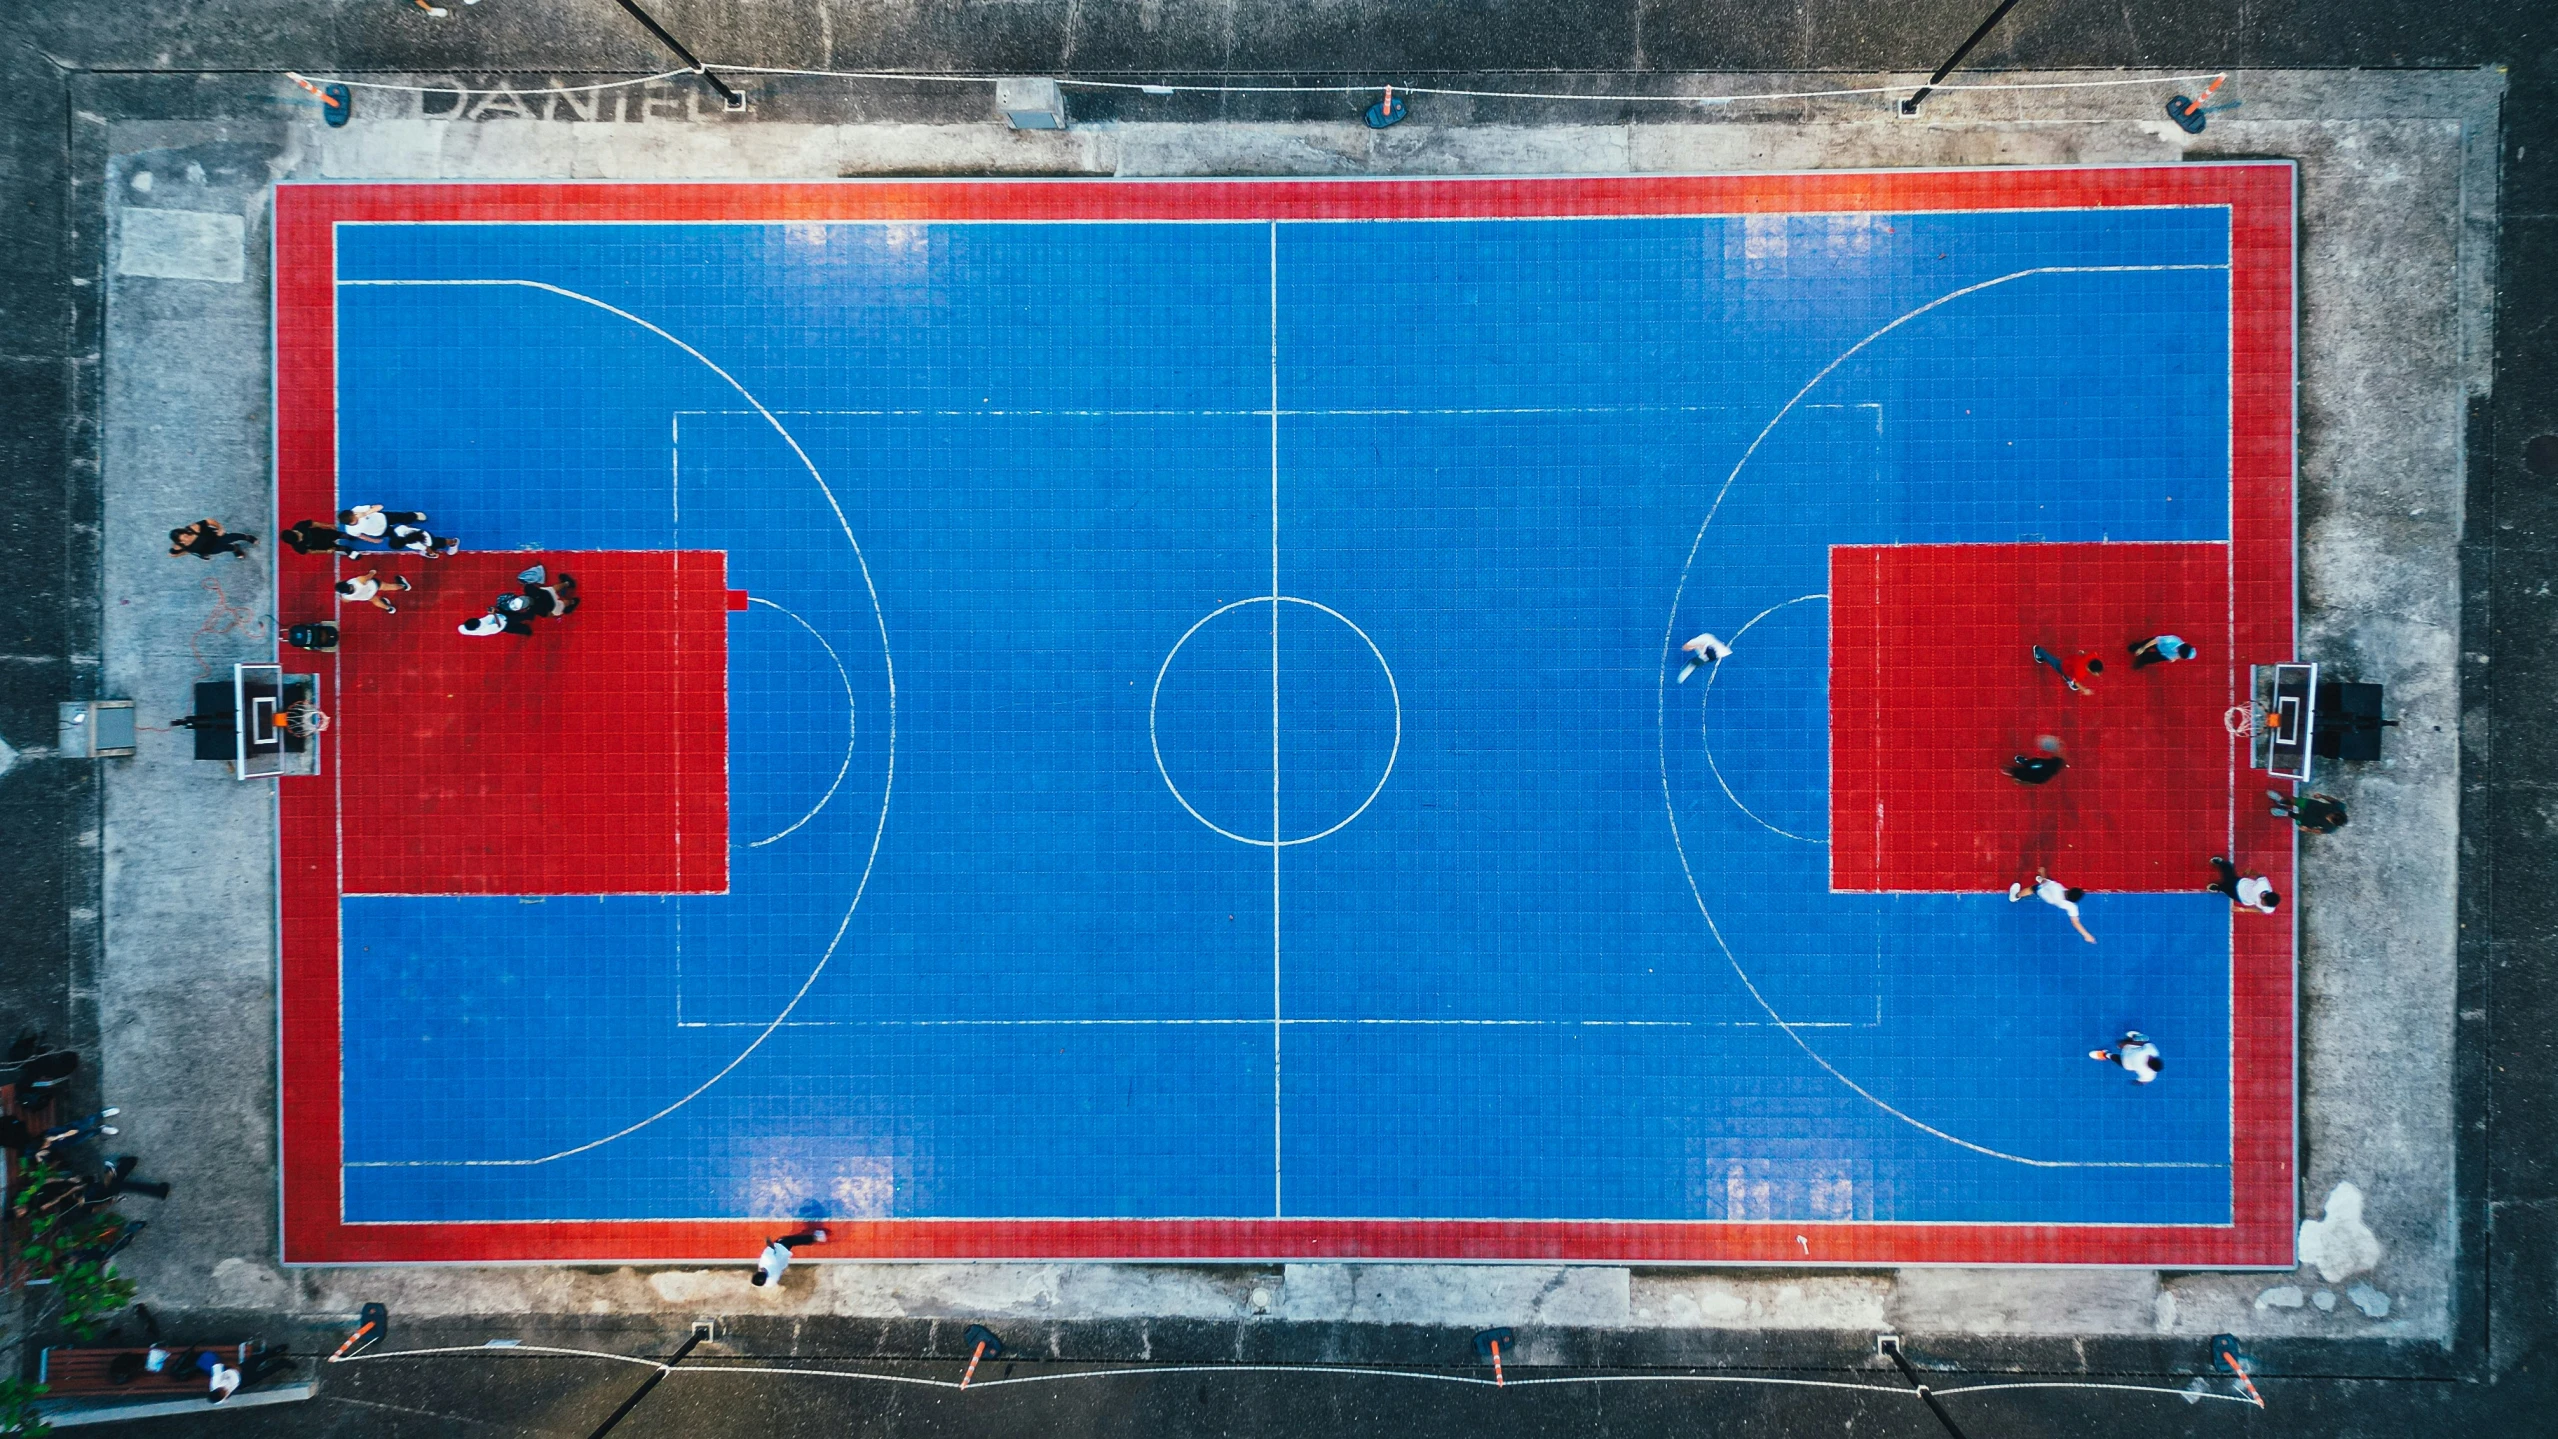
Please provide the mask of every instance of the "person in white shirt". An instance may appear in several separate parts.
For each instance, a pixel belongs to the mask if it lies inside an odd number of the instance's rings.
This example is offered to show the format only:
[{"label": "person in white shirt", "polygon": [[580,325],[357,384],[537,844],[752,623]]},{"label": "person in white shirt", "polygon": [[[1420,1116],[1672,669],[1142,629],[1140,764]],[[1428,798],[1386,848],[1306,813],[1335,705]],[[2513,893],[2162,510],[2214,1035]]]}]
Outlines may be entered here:
[{"label": "person in white shirt", "polygon": [[[2048,876],[2044,867],[2038,866],[2030,882],[2030,892],[2046,903],[2062,910],[2082,938],[2092,944],[2097,940],[2081,921],[2078,903],[2086,895],[2083,889],[2064,886]],[[2011,882],[2008,894],[2011,902],[2020,901],[2029,890],[2028,882]]]},{"label": "person in white shirt", "polygon": [[2136,1082],[2146,1084],[2154,1082],[2163,1069],[2163,1061],[2158,1046],[2139,1031],[2127,1031],[2115,1048],[2089,1051],[2089,1058],[2102,1062],[2118,1064],[2133,1076]]},{"label": "person in white shirt", "polygon": [[460,634],[473,637],[489,637],[504,634],[529,637],[533,629],[528,622],[500,610],[494,610],[461,623],[457,627]]},{"label": "person in white shirt", "polygon": [[391,527],[398,525],[422,525],[428,517],[422,512],[393,512],[378,504],[353,507],[339,512],[339,528],[350,535],[379,542],[386,538]]},{"label": "person in white shirt", "polygon": [[418,526],[399,524],[391,526],[387,539],[389,548],[419,554],[428,558],[447,558],[458,549],[458,540],[450,537],[439,537]]},{"label": "person in white shirt", "polygon": [[1677,676],[1677,681],[1683,684],[1700,668],[1717,662],[1731,653],[1730,647],[1710,632],[1700,634],[1683,643],[1680,649],[1691,656]]},{"label": "person in white shirt", "polygon": [[777,1282],[791,1263],[794,1248],[802,1244],[826,1242],[828,1231],[821,1227],[770,1240],[758,1260],[752,1279],[753,1285],[762,1286]]},{"label": "person in white shirt", "polygon": [[[383,592],[386,583],[376,570],[369,569],[363,574],[338,582],[336,592],[343,598],[359,603],[370,603],[388,614],[397,614],[397,607]],[[407,578],[393,575],[387,583],[396,586],[397,591],[406,592],[415,588]]]},{"label": "person in white shirt", "polygon": [[2215,855],[2210,861],[2220,878],[2208,887],[2212,891],[2226,895],[2235,907],[2265,914],[2274,914],[2282,898],[2264,876],[2242,876],[2227,858]]}]

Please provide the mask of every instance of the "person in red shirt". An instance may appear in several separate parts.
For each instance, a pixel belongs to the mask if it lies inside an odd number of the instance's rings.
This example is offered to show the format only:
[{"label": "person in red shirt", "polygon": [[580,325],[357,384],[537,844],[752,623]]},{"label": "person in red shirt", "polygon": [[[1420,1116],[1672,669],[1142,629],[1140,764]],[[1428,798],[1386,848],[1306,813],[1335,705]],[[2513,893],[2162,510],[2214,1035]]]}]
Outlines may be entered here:
[{"label": "person in red shirt", "polygon": [[2072,692],[2082,694],[2091,693],[2090,680],[2104,672],[2103,661],[2086,650],[2073,651],[2065,661],[2038,644],[2031,649],[2035,661],[2050,668],[2061,677]]}]

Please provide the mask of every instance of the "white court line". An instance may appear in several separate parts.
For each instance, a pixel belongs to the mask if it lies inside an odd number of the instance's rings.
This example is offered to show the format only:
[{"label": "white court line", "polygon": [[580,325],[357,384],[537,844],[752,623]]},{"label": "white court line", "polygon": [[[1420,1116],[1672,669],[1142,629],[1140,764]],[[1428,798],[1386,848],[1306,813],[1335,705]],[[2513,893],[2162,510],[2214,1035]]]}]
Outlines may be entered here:
[{"label": "white court line", "polygon": [[824,795],[799,819],[779,832],[764,839],[750,842],[747,847],[758,848],[772,844],[798,830],[815,817],[833,798],[848,772],[856,741],[857,715],[854,694],[847,671],[834,648],[818,630],[795,612],[758,596],[749,596],[750,603],[773,609],[789,617],[815,638],[836,669],[844,691],[847,727],[844,755],[837,774],[830,783]]},{"label": "white court line", "polygon": [[[1310,843],[1330,836],[1359,818],[1381,793],[1399,758],[1402,723],[1398,682],[1376,643],[1363,629],[1333,608],[1301,597],[1281,595],[1278,603],[1303,605],[1331,616],[1361,638],[1377,661],[1387,681],[1394,710],[1394,728],[1389,757],[1377,783],[1354,811],[1324,830],[1295,838],[1277,839],[1276,848]],[[1273,842],[1231,832],[1209,820],[1194,807],[1170,777],[1162,757],[1156,723],[1161,688],[1173,660],[1200,628],[1222,615],[1245,606],[1269,603],[1269,596],[1254,596],[1218,607],[1194,623],[1171,648],[1159,668],[1149,702],[1149,741],[1160,776],[1175,798],[1201,825],[1230,840],[1254,846],[1270,846]],[[1273,755],[1273,773],[1277,772],[1277,755]],[[1274,801],[1274,836],[1278,835]],[[1274,605],[1274,645],[1276,622]]]},{"label": "white court line", "polygon": [[[1713,688],[1723,668],[1722,662],[1709,666],[1707,682],[1700,700],[1700,738],[1710,769],[1723,793],[1735,808],[1761,826],[1780,836],[1808,844],[1826,846],[1829,841],[1795,834],[1767,821],[1739,799],[1728,783],[1714,756],[1710,733],[1710,704]],[[1753,627],[1778,609],[1814,600],[1827,600],[1827,594],[1814,594],[1780,602],[1761,611],[1735,632],[1731,642],[1734,654],[1739,653],[1739,643]]]},{"label": "white court line", "polygon": [[2225,1162],[2067,1161],[2037,1159],[1996,1150],[1961,1138],[1926,1123],[1892,1105],[1855,1082],[1806,1041],[1799,1032],[1804,1026],[1788,1022],[1778,1013],[1739,962],[1715,920],[1686,852],[1667,770],[1666,700],[1670,681],[1667,656],[1674,654],[1679,624],[1679,606],[1705,536],[1735,482],[1769,435],[1806,397],[1844,363],[1892,331],[1944,305],[1993,287],[2035,276],[2061,274],[2229,270],[2227,264],[2180,264],[2172,265],[2055,266],[2029,268],[1952,290],[1891,320],[1839,354],[1790,397],[1758,432],[1725,478],[1696,533],[1676,588],[1662,644],[1663,659],[1656,680],[1656,723],[1658,727],[1659,778],[1675,846],[1692,895],[1720,952],[1756,1003],[1816,1065],[1861,1098],[1912,1127],[1948,1143],[1988,1157],[2038,1168],[2091,1169],[2227,1169]]},{"label": "white court line", "polygon": [[[1278,225],[1269,226],[1270,538],[1271,761],[1272,805],[1271,864],[1272,911],[1272,997],[1271,1034],[1273,1077],[1273,1217],[1284,1215],[1282,1050],[1281,883],[1282,850],[1280,727],[1281,721],[1279,619],[1281,610],[1279,484],[1280,444],[1279,430]],[[1150,744],[1153,740],[1153,708],[1150,702]]]},{"label": "white court line", "polygon": [[543,282],[518,279],[340,279],[339,287],[520,288],[551,294],[608,312],[660,337],[696,360],[736,391],[793,451],[827,502],[857,560],[879,629],[889,708],[886,768],[878,821],[862,872],[840,922],[802,984],[776,1016],[734,1057],[693,1089],[651,1114],[599,1138],[542,1156],[508,1159],[372,1161],[341,1159],[341,1169],[384,1167],[525,1167],[546,1164],[598,1148],[635,1132],[683,1108],[737,1069],[780,1029],[821,976],[839,946],[867,889],[884,835],[895,771],[896,695],[893,661],[876,587],[863,552],[832,489],[789,429],[729,372],[694,347],[651,322],[594,297]]},{"label": "white court line", "polygon": [[[911,418],[1209,418],[1411,416],[1602,415],[1690,413],[1722,413],[1735,407],[1726,405],[1646,404],[1566,406],[1353,407],[1315,408],[1285,408],[1273,406],[1245,409],[1204,408],[1188,409],[1055,409],[975,408],[955,409],[885,408],[777,410],[774,414],[829,417]],[[750,415],[754,410],[677,410],[678,415]]]},{"label": "white court line", "polygon": [[[792,1020],[785,1028],[903,1028],[1182,1027],[1260,1026],[1274,1021],[1257,1018],[1052,1018],[908,1020]],[[1290,1017],[1277,1022],[1292,1026],[1535,1027],[1570,1028],[1660,1028],[1703,1029],[1775,1027],[1762,1021],[1616,1020],[1321,1018]],[[761,1021],[694,1021],[678,1026],[692,1028],[759,1028]],[[1797,1022],[1798,1028],[1848,1028],[1873,1027],[1845,1021]]]}]

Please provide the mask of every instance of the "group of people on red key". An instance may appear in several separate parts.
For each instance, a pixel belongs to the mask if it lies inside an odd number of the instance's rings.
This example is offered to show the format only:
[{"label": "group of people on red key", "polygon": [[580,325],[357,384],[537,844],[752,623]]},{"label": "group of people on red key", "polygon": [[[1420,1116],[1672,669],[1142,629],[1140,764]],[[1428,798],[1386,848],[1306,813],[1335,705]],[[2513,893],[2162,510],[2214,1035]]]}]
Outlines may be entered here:
[{"label": "group of people on red key", "polygon": [[305,555],[330,553],[361,554],[383,551],[413,553],[428,558],[447,558],[459,549],[458,539],[436,535],[425,528],[427,517],[423,512],[392,511],[379,504],[358,506],[340,511],[335,528],[307,519],[298,521],[283,534],[286,544]]},{"label": "group of people on red key", "polygon": [[[2218,876],[2206,888],[2223,895],[2238,909],[2264,914],[2276,913],[2282,898],[2265,876],[2243,874],[2227,856],[2213,855],[2207,861]],[[2314,833],[2330,833],[2346,824],[2346,810],[2331,796],[2322,794],[2294,797],[2269,789],[2273,815]],[[2011,883],[2007,892],[2012,903],[2031,895],[2061,910],[2084,941],[2097,942],[2082,920],[2079,905],[2086,891],[2057,881],[2039,864],[2029,878]],[[2085,649],[2061,656],[2038,644],[2030,649],[2033,662],[2053,670],[2072,694],[2092,695],[2095,681],[2105,673],[2105,660]],[[2111,1047],[2089,1052],[2092,1059],[2121,1065],[2141,1083],[2152,1082],[2163,1067],[2157,1046],[2135,1030]],[[2020,784],[2039,785],[2052,781],[2068,767],[2058,737],[2046,735],[2039,738],[2036,753],[2013,756],[2003,771]],[[2198,650],[2179,636],[2161,633],[2128,645],[2133,670],[2197,658]]]},{"label": "group of people on red key", "polygon": [[[341,510],[335,527],[303,519],[285,531],[284,541],[301,554],[369,554],[380,550],[413,553],[429,559],[448,558],[459,550],[459,540],[429,532],[425,512],[391,510],[377,503]],[[517,575],[519,590],[499,595],[485,613],[457,625],[460,634],[473,637],[532,634],[534,620],[570,615],[580,604],[575,577],[564,573],[553,577],[538,563]],[[369,569],[336,582],[335,591],[342,599],[396,614],[399,606],[392,596],[413,591],[417,585],[406,577]],[[193,551],[173,532],[173,552],[203,552],[217,541],[200,536]],[[334,625],[331,630],[315,648],[334,648]],[[220,536],[219,525],[207,520],[194,529],[210,528],[212,536]]]}]

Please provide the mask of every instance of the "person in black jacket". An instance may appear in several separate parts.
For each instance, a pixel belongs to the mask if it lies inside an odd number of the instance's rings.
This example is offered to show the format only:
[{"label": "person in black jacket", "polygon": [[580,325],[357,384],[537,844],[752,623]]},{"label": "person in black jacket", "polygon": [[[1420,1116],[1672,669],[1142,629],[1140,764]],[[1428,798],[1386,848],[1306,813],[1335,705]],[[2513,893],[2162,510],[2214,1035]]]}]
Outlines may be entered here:
[{"label": "person in black jacket", "polygon": [[228,554],[235,558],[246,558],[248,548],[257,542],[257,537],[251,534],[226,532],[218,519],[207,518],[170,531],[171,555],[192,554],[209,560],[217,555]]}]

